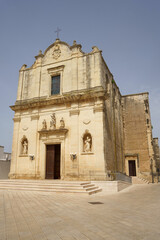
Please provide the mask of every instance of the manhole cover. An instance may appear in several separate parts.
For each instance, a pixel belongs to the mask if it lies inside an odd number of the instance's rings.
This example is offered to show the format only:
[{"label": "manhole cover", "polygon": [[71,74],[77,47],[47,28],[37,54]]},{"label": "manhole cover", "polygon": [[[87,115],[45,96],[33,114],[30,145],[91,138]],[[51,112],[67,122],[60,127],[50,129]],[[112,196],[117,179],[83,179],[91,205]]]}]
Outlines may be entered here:
[{"label": "manhole cover", "polygon": [[103,204],[105,203],[99,202],[88,202],[91,204]]}]

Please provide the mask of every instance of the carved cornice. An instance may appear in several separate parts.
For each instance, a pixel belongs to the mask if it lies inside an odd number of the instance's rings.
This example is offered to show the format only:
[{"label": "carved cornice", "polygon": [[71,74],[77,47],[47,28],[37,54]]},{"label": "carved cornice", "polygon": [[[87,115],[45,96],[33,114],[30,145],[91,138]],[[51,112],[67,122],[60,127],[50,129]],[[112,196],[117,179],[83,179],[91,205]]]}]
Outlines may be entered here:
[{"label": "carved cornice", "polygon": [[101,87],[96,87],[94,88],[81,90],[73,91],[67,93],[63,93],[62,95],[46,97],[34,98],[26,100],[22,100],[16,101],[15,105],[9,107],[14,111],[21,110],[25,110],[31,108],[40,108],[52,105],[63,104],[65,104],[69,102],[77,102],[84,101],[90,99],[95,99],[95,101],[98,99],[106,99],[105,90]]},{"label": "carved cornice", "polygon": [[63,65],[59,66],[50,68],[47,69],[49,74],[51,75],[55,73],[56,72],[58,72],[63,71],[63,70],[65,66]]},{"label": "carved cornice", "polygon": [[47,130],[43,130],[37,131],[41,134],[56,134],[61,133],[59,134],[63,133],[66,134],[68,131],[68,129],[64,128],[60,128],[58,129]]},{"label": "carved cornice", "polygon": [[61,139],[64,139],[66,134],[68,131],[68,129],[64,128],[63,129],[59,128],[61,129],[47,130],[41,130],[37,132],[40,134],[40,138],[45,139],[46,139],[50,136],[56,137],[57,139],[57,137]]},{"label": "carved cornice", "polygon": [[15,122],[20,122],[21,121],[21,117],[14,117],[13,120]]},{"label": "carved cornice", "polygon": [[126,152],[125,157],[138,157],[140,155],[137,153],[127,153]]}]

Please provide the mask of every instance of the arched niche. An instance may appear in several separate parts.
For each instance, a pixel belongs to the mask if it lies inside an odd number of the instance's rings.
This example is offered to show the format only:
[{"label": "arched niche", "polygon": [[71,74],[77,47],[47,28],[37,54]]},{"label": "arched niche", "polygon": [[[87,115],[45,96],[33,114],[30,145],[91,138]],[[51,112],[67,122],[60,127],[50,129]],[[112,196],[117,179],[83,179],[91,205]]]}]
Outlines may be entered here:
[{"label": "arched niche", "polygon": [[91,153],[92,151],[92,136],[89,132],[87,129],[83,135],[83,139],[82,137],[83,145],[82,143],[83,150],[81,150],[85,153]]},{"label": "arched niche", "polygon": [[25,135],[24,137],[23,135],[23,138],[21,140],[20,155],[24,155],[22,156],[27,155],[28,155],[28,140]]}]

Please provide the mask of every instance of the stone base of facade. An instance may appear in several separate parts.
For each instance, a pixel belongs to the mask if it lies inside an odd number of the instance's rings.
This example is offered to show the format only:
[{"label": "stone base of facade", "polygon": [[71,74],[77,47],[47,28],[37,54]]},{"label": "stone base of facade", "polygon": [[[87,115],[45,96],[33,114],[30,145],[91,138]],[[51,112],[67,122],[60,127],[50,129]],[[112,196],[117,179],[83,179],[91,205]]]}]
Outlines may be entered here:
[{"label": "stone base of facade", "polygon": [[36,179],[34,180],[38,179],[36,180],[42,180],[43,179],[38,173],[37,175],[33,174],[15,174],[9,173],[8,177],[10,178],[8,179]]},{"label": "stone base of facade", "polygon": [[[69,181],[112,181],[113,179],[112,175],[102,172],[97,172],[95,170],[94,175],[92,171],[92,174],[78,174],[80,175],[72,174],[66,174],[65,176],[61,176],[60,180]],[[9,173],[8,177],[11,179],[36,179],[45,180],[45,179],[44,175],[43,177],[39,174],[19,174]]]},{"label": "stone base of facade", "polygon": [[90,171],[87,173],[81,173],[78,175],[69,173],[64,176],[64,180],[71,181],[75,181],[73,180],[78,181],[109,181],[113,180],[111,175],[108,174],[103,171]]},{"label": "stone base of facade", "polygon": [[[68,174],[64,176],[63,177],[62,175],[60,180],[69,181],[109,181],[113,182],[113,180],[115,180],[112,175],[113,174],[109,174],[102,172],[94,172],[94,174],[86,175],[80,174],[79,176],[72,174]],[[19,174],[9,173],[8,178],[11,179],[22,179],[39,180],[44,180],[46,179],[39,174]],[[138,177],[142,179],[146,180],[151,183],[152,183],[152,176],[151,174],[141,173],[137,175],[139,176]],[[155,174],[153,177],[154,184],[158,182],[158,178]],[[123,181],[121,182],[125,182],[127,181]]]}]

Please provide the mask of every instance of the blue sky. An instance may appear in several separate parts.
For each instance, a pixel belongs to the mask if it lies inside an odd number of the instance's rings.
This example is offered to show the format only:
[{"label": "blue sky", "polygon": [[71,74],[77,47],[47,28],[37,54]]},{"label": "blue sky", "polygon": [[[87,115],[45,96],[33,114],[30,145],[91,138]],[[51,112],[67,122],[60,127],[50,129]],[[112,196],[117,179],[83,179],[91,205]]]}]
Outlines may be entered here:
[{"label": "blue sky", "polygon": [[86,52],[90,52],[92,46],[97,45],[103,52],[103,56],[119,87],[122,95],[143,92],[149,92],[151,116],[154,137],[160,137],[160,39],[160,0],[73,0],[31,0],[0,0],[0,104],[0,145],[5,146],[5,151],[11,151],[13,126],[13,113],[9,106],[14,104],[16,100],[18,82],[19,70],[23,64],[32,65],[35,57],[41,48],[43,53],[47,47],[55,41],[56,36],[55,31],[58,26],[61,30],[60,35],[60,39],[71,45],[74,39],[82,45],[82,50]]}]

